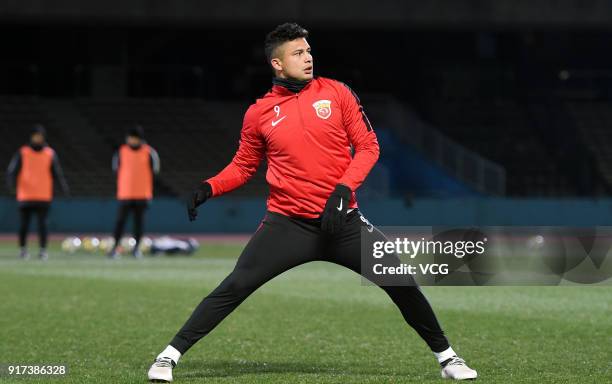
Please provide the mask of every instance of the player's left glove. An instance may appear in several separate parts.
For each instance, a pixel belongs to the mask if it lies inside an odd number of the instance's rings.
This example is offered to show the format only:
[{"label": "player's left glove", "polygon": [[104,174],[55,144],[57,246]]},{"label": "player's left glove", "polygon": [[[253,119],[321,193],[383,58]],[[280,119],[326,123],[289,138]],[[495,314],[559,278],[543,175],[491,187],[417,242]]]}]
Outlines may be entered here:
[{"label": "player's left glove", "polygon": [[326,232],[332,234],[339,232],[346,221],[348,207],[351,195],[351,189],[342,184],[338,184],[327,201],[321,219],[321,229]]}]

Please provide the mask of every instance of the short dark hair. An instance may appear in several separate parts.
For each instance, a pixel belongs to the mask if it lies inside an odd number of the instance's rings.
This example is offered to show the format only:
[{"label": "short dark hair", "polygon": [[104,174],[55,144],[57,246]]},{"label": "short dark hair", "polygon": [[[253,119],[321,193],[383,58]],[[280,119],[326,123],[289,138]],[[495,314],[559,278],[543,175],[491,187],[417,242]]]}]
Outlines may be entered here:
[{"label": "short dark hair", "polygon": [[144,137],[144,130],[141,125],[136,125],[127,130],[126,136],[130,136],[137,137],[141,139],[145,138]]},{"label": "short dark hair", "polygon": [[294,40],[298,38],[304,38],[308,37],[309,32],[305,29],[296,23],[287,23],[289,22],[278,25],[273,31],[267,34],[264,44],[264,49],[266,58],[269,63],[272,58],[272,54],[277,47],[288,41]]},{"label": "short dark hair", "polygon": [[41,134],[42,136],[46,138],[47,134],[45,127],[41,124],[35,124],[32,129],[31,131],[31,135],[37,134]]}]

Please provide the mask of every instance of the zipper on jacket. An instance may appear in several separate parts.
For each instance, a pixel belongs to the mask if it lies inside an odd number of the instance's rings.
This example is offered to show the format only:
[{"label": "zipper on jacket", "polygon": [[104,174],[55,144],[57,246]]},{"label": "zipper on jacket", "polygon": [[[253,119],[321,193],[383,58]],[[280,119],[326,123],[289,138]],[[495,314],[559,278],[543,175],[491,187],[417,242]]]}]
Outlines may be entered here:
[{"label": "zipper on jacket", "polygon": [[303,134],[305,131],[305,127],[301,111],[301,109],[299,101],[299,94],[297,94],[295,95],[297,106],[298,112]]}]

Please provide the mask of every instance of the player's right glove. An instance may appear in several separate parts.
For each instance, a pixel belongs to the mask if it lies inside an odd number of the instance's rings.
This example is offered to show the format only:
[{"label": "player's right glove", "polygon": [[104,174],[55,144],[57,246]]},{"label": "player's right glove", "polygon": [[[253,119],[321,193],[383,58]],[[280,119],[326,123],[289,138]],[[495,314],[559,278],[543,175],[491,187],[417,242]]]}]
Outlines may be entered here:
[{"label": "player's right glove", "polygon": [[194,221],[198,214],[197,207],[203,204],[206,200],[212,196],[212,188],[210,184],[206,182],[202,182],[192,193],[187,203],[187,210],[188,216],[190,221]]}]

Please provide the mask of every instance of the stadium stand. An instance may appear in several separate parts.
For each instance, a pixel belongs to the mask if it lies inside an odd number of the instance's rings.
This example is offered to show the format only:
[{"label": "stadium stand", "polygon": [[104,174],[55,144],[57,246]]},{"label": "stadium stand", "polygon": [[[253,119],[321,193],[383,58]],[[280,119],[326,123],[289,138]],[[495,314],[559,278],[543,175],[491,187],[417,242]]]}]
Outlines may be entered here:
[{"label": "stadium stand", "polygon": [[603,176],[609,185],[612,185],[612,147],[610,144],[612,141],[612,133],[610,130],[610,125],[612,121],[612,105],[607,101],[590,101],[568,101],[566,105],[572,117],[577,124],[579,132],[587,147],[593,155],[593,161],[595,161]]},{"label": "stadium stand", "polygon": [[[0,129],[3,139],[0,143],[0,153],[1,175],[4,183],[6,168],[11,158],[21,145],[25,144],[29,138],[29,133],[33,126],[39,123],[46,126],[50,145],[57,151],[63,166],[68,182],[71,186],[73,193],[87,195],[90,188],[104,188],[108,185],[107,181],[98,183],[93,175],[97,175],[98,168],[91,166],[97,164],[97,160],[91,158],[86,150],[81,150],[71,144],[72,131],[67,131],[60,126],[56,120],[47,114],[42,100],[34,97],[28,97],[2,96],[0,103]],[[86,175],[90,169],[91,178]],[[4,189],[5,194],[9,192]]]},{"label": "stadium stand", "polygon": [[[159,178],[161,187],[165,189],[167,194],[179,196],[192,189],[201,178],[213,176],[230,162],[237,147],[243,114],[246,107],[243,103],[206,102],[199,100],[175,99],[124,99],[122,100],[80,100],[75,103],[78,110],[96,130],[99,135],[108,146],[115,147],[123,139],[123,133],[130,127],[137,124],[144,126],[147,141],[158,150],[162,163],[162,170]],[[267,189],[262,166],[259,171],[245,188],[237,189],[232,195],[250,195],[263,193]]]},{"label": "stadium stand", "polygon": [[[58,152],[74,196],[115,196],[115,178],[110,168],[111,156],[127,129],[136,124],[144,126],[148,142],[157,149],[162,160],[162,172],[156,182],[156,196],[181,196],[190,191],[198,180],[216,173],[230,161],[237,147],[242,119],[247,102],[227,102],[192,99],[157,99],[133,98],[111,99],[52,99],[18,96],[1,96],[0,101],[0,131],[4,138],[0,143],[0,174],[3,178],[8,162],[19,146],[26,142],[30,128],[38,122],[47,126],[50,143]],[[602,176],[593,170],[600,169],[607,186],[612,182],[612,153],[608,144],[612,138],[607,131],[607,123],[612,120],[612,109],[604,102],[582,101],[552,102],[496,96],[489,98],[475,97],[459,87],[446,87],[446,96],[429,99],[425,118],[443,134],[468,149],[464,157],[489,159],[506,169],[506,194],[514,196],[565,196],[594,194],[593,187]],[[394,127],[396,134],[414,145],[416,132],[421,136],[421,151],[427,155],[432,130],[405,103],[399,106],[405,110],[404,118],[390,119],[389,100],[365,96],[376,125]],[[267,191],[264,163],[248,186],[232,192],[232,196],[264,195]],[[429,158],[450,170],[457,167],[444,149],[439,160],[429,152]],[[466,168],[462,160],[462,172],[450,172],[470,185],[469,174],[482,167]],[[488,181],[484,179],[482,192],[487,193]],[[565,156],[568,151],[573,151],[574,157]],[[496,185],[490,191],[500,190]]]},{"label": "stadium stand", "polygon": [[557,168],[556,163],[536,134],[528,118],[526,110],[516,103],[509,100],[480,100],[478,101],[454,101],[440,102],[434,105],[437,126],[441,127],[446,134],[477,152],[504,166],[508,174],[507,183],[507,192],[512,195],[564,195],[571,194],[568,180]]},{"label": "stadium stand", "polygon": [[572,116],[551,84],[543,88],[529,88],[529,84],[517,85],[516,76],[513,69],[504,67],[500,64],[493,70],[486,66],[468,66],[451,70],[431,70],[430,79],[435,90],[421,108],[421,112],[444,133],[456,141],[504,167],[507,172],[507,194],[513,196],[568,196],[601,194],[608,188],[607,183],[591,161],[591,149],[582,138],[591,129],[583,126],[582,135],[578,135],[578,125],[590,120],[576,111]]},{"label": "stadium stand", "polygon": [[[27,142],[29,130],[38,122],[47,127],[50,144],[59,155],[74,196],[113,196],[115,192],[115,178],[111,170],[111,158],[114,150],[122,141],[127,129],[137,123],[143,126],[149,143],[156,148],[162,161],[162,172],[156,182],[156,196],[181,196],[192,189],[199,179],[211,176],[223,168],[232,158],[237,146],[245,105],[241,103],[220,103],[181,99],[136,99],[102,100],[91,99],[63,100],[11,96],[2,98],[0,105],[0,130],[5,138],[0,142],[2,170],[2,178],[11,157],[20,146]],[[235,191],[234,196],[261,194],[266,192],[264,167],[260,167],[252,182],[244,188]],[[18,130],[23,134],[14,134]]]}]

